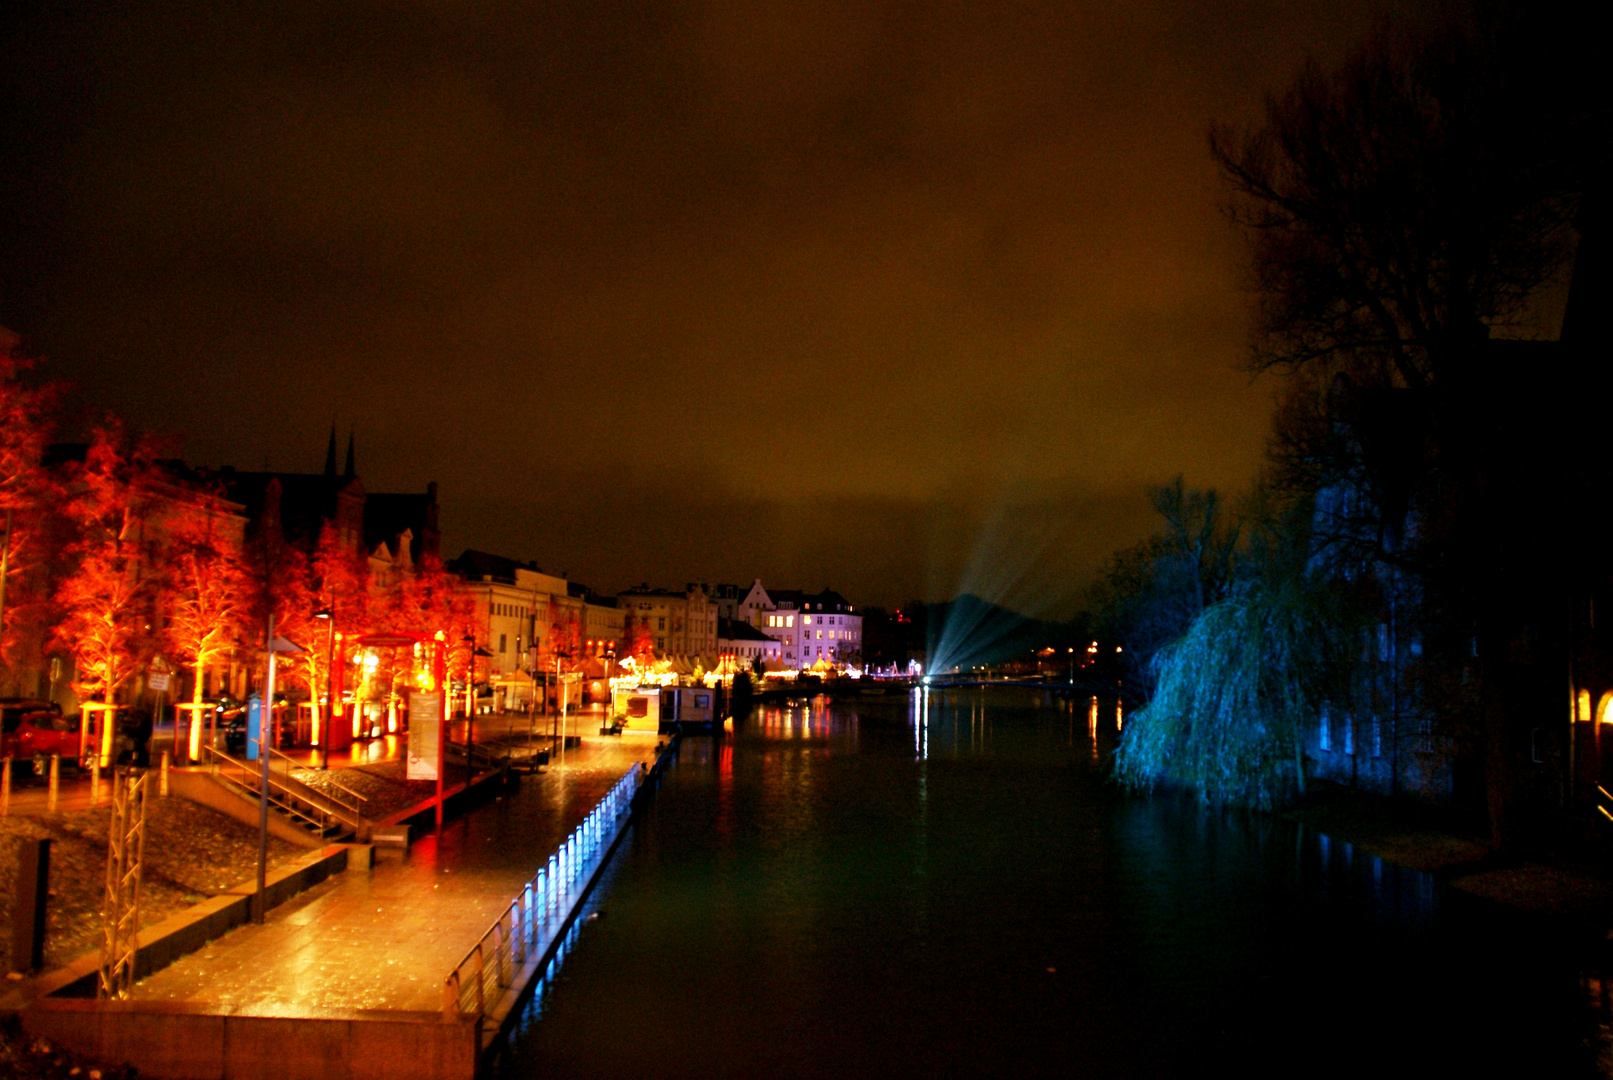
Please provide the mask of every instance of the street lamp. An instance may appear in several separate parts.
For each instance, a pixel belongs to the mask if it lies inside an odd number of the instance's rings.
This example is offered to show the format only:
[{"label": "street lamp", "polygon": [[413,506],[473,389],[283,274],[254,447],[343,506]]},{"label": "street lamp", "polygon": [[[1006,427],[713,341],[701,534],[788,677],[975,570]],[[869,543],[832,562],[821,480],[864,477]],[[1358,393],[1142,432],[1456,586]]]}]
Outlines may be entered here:
[{"label": "street lamp", "polygon": [[263,705],[259,713],[258,738],[258,753],[260,764],[260,830],[256,885],[252,908],[253,922],[263,923],[266,909],[266,876],[270,766],[267,737],[267,730],[273,722],[273,707],[277,653],[300,654],[307,650],[274,633],[275,618],[270,614],[266,639],[266,650],[268,654],[267,675]]},{"label": "street lamp", "polygon": [[326,703],[325,716],[319,726],[319,736],[317,740],[320,754],[319,769],[328,770],[328,748],[331,726],[335,716],[334,665],[334,613],[333,604],[315,612],[313,618],[327,621],[327,640]]},{"label": "street lamp", "polygon": [[474,632],[466,634],[461,640],[469,650],[466,695],[467,791],[469,788],[474,771],[472,755],[474,740],[475,678],[477,658],[490,658],[494,655],[490,650],[476,646]]},{"label": "street lamp", "polygon": [[473,633],[468,633],[461,639],[468,649],[466,689],[466,741],[467,773],[466,790],[469,790],[474,769],[472,756],[474,737],[475,675],[477,652]]}]

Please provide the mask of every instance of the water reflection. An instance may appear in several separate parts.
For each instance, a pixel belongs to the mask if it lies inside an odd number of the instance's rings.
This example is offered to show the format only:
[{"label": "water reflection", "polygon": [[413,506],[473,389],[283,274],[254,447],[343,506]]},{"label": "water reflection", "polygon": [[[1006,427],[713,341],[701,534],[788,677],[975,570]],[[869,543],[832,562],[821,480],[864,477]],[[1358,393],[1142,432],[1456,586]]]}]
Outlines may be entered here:
[{"label": "water reflection", "polygon": [[689,740],[602,896],[609,916],[583,929],[560,985],[544,997],[544,1020],[516,1039],[505,1072],[517,1076],[880,1076],[1033,1075],[1140,1076],[1236,1071],[1240,1076],[1494,1069],[1524,1062],[1538,1075],[1593,1074],[1596,1025],[1572,947],[1551,930],[1442,888],[1436,881],[1284,820],[1210,811],[1188,800],[1120,798],[1105,773],[1125,716],[1112,702],[995,689],[926,691],[882,701],[798,701],[752,714],[729,740]]}]

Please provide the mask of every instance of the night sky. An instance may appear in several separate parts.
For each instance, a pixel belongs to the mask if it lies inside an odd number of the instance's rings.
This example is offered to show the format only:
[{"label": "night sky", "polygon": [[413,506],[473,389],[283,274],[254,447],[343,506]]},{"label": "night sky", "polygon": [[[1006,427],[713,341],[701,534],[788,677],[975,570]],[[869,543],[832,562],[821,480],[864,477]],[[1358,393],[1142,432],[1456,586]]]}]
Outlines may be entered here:
[{"label": "night sky", "polygon": [[1241,242],[1217,210],[1223,196],[1205,147],[1210,121],[1249,122],[1310,54],[1334,61],[1389,8],[1356,2],[984,3],[219,3],[17,5],[5,15],[1,72],[0,317],[85,406],[111,408],[142,427],[178,434],[192,463],[317,471],[332,418],[356,431],[359,471],[369,491],[441,486],[445,555],[471,545],[535,561],[602,589],[703,580],[836,588],[863,605],[973,591],[1038,614],[1064,615],[1105,554],[1149,529],[1146,486],[1183,471],[1191,484],[1241,488],[1259,468],[1276,384],[1241,370],[1246,321]]}]

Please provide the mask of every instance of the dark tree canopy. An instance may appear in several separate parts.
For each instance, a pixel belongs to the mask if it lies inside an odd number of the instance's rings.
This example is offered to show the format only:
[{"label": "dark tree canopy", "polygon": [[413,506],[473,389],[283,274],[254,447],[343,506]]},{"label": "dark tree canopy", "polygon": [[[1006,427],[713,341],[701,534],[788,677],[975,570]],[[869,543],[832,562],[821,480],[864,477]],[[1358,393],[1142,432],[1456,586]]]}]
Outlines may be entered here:
[{"label": "dark tree canopy", "polygon": [[1265,124],[1252,133],[1214,128],[1211,148],[1234,192],[1229,211],[1251,238],[1253,286],[1259,301],[1253,364],[1258,369],[1322,366],[1356,371],[1371,381],[1406,387],[1430,387],[1452,360],[1460,363],[1487,329],[1517,321],[1531,296],[1559,270],[1571,249],[1576,194],[1595,138],[1563,41],[1546,40],[1520,20],[1499,17],[1464,21],[1424,36],[1384,29],[1333,72],[1312,63],[1284,93],[1268,99]]}]

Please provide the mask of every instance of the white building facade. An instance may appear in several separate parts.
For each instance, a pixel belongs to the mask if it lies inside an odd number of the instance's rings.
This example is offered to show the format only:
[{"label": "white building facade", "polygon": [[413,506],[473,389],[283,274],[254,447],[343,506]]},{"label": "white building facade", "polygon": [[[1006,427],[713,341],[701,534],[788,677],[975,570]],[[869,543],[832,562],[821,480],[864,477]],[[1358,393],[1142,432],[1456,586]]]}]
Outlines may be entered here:
[{"label": "white building facade", "polygon": [[[758,604],[756,608],[757,629],[781,642],[781,666],[788,669],[806,670],[821,662],[833,666],[860,666],[862,661],[862,616],[839,594],[831,590],[815,594],[780,590],[768,594],[758,581],[741,607],[754,602]],[[764,596],[769,607],[758,606]]]}]

